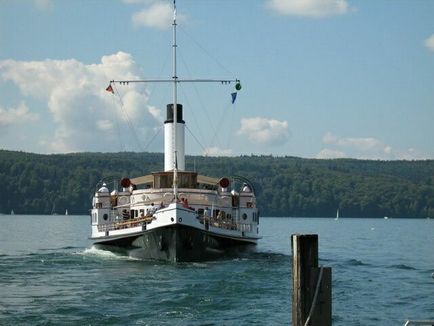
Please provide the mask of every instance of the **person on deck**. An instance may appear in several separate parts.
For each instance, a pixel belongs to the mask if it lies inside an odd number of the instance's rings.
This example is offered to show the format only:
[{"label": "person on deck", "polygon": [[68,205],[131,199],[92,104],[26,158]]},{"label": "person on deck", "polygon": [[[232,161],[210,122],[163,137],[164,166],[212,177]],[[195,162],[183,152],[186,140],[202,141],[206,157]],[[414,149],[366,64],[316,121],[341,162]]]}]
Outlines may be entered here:
[{"label": "person on deck", "polygon": [[187,198],[183,198],[182,197],[181,202],[184,208],[189,208],[188,202]]},{"label": "person on deck", "polygon": [[151,203],[151,207],[149,211],[151,215],[151,216],[157,211],[157,207],[153,205],[155,204],[153,203]]}]

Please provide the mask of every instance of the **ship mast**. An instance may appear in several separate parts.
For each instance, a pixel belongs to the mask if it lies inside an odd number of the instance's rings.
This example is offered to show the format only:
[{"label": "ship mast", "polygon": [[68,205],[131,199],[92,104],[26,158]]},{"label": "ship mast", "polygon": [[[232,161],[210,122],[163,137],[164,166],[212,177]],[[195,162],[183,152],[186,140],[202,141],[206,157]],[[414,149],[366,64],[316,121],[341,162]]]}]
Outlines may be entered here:
[{"label": "ship mast", "polygon": [[178,170],[177,163],[177,126],[178,122],[177,115],[177,71],[177,53],[176,30],[176,0],[173,0],[173,43],[172,47],[173,61],[173,118],[173,133],[172,133],[174,148],[173,147],[174,152],[173,173],[173,191],[175,199],[177,198],[177,168]]},{"label": "ship mast", "polygon": [[[171,114],[168,104],[167,121],[164,123],[172,126],[168,128],[168,133],[165,132],[165,171],[170,170],[170,165],[172,166],[173,172],[173,191],[175,199],[177,198],[178,190],[178,170],[180,165],[183,170],[185,162],[184,145],[184,133],[182,115],[182,106],[180,106],[180,110],[178,113],[178,108],[177,89],[178,83],[187,82],[217,82],[225,84],[235,83],[235,88],[237,91],[241,89],[240,81],[236,79],[179,79],[177,75],[177,36],[176,32],[177,28],[176,13],[176,0],[173,0],[173,13],[172,32],[173,36],[172,45],[172,61],[173,66],[172,77],[171,79],[155,79],[133,80],[114,80],[110,81],[110,86],[106,89],[114,93],[111,87],[111,84],[118,83],[122,85],[127,85],[131,83],[169,82],[171,82],[173,87],[172,112]],[[178,139],[179,136],[183,139]],[[166,147],[166,140],[168,145]],[[178,167],[178,162],[180,163]]]}]

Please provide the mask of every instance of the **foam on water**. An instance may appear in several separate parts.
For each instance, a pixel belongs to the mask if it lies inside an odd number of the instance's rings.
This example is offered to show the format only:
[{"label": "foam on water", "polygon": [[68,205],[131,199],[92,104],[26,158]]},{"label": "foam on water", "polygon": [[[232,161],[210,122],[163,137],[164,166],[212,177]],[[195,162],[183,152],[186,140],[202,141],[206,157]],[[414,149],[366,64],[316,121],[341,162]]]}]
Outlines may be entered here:
[{"label": "foam on water", "polygon": [[87,248],[83,251],[79,252],[76,252],[76,254],[81,255],[95,257],[104,258],[102,259],[119,260],[136,260],[138,259],[120,253],[116,253],[111,251],[100,249],[94,246],[90,247],[92,248]]}]

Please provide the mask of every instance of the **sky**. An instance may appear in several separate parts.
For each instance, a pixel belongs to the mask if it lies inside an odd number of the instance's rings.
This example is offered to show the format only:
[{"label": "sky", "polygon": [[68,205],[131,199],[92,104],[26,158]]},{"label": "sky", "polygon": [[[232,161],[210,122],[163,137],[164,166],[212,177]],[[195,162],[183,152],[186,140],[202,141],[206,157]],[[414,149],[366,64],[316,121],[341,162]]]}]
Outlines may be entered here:
[{"label": "sky", "polygon": [[[186,153],[193,155],[226,156],[251,155],[295,156],[309,158],[348,158],[386,160],[434,159],[434,0],[386,0],[364,1],[342,0],[177,0],[177,74],[180,79],[240,79],[242,85],[235,102],[230,103],[235,84],[205,83],[181,83],[178,90],[178,102],[183,104],[186,124]],[[42,153],[146,151],[164,152],[163,125],[167,103],[171,103],[172,91],[170,83],[114,84],[115,94],[105,91],[111,80],[172,79],[172,1],[165,0],[0,0],[0,149]]]}]

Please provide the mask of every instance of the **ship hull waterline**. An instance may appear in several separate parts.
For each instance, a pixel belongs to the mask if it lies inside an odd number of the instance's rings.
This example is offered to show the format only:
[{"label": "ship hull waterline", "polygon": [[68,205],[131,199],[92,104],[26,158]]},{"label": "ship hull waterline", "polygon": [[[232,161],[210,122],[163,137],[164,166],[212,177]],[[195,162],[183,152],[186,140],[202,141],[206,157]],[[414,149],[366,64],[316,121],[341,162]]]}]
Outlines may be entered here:
[{"label": "ship hull waterline", "polygon": [[96,248],[118,252],[126,253],[132,257],[145,260],[153,260],[177,262],[192,262],[212,260],[237,255],[241,252],[247,252],[255,248],[257,239],[253,238],[239,238],[229,237],[184,225],[177,224],[144,231],[131,235],[119,237],[108,237],[99,240],[93,239]]}]

